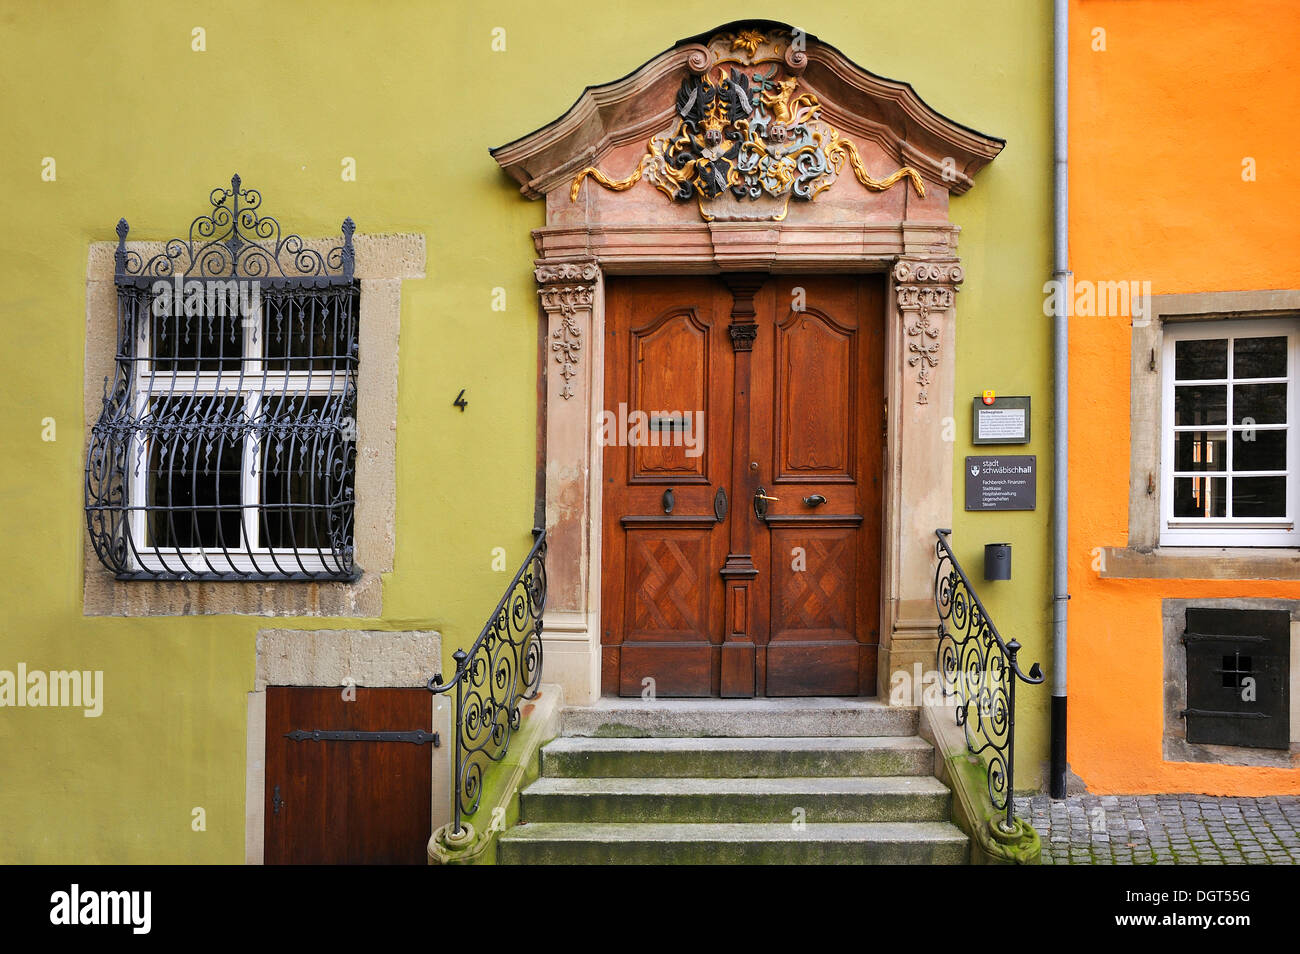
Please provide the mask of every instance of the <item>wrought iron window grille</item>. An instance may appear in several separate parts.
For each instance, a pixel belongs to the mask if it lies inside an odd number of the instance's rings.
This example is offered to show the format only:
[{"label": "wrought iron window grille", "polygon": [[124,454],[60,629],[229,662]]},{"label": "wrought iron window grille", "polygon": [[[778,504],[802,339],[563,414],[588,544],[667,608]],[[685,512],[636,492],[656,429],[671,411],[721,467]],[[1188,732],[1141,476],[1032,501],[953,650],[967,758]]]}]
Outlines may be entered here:
[{"label": "wrought iron window grille", "polygon": [[187,238],[173,238],[149,258],[127,247],[128,222],[121,218],[116,229],[117,338],[114,376],[105,380],[102,410],[91,431],[85,470],[85,512],[90,541],[99,560],[122,580],[356,580],[354,529],[359,288],[354,278],[353,220],[343,220],[341,245],[320,252],[295,234],[283,235],[278,221],[260,213],[262,197],[236,177],[209,195],[211,211],[192,221]]}]

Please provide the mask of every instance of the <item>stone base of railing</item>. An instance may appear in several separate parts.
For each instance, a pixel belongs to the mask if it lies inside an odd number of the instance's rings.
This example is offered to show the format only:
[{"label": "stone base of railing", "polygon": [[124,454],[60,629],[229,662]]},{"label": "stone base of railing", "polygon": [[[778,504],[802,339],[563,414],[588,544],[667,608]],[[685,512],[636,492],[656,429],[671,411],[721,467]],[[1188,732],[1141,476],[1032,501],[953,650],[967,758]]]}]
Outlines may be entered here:
[{"label": "stone base of railing", "polygon": [[1005,829],[1005,812],[994,807],[988,795],[986,767],[982,759],[967,752],[964,731],[955,723],[953,707],[921,706],[920,734],[934,745],[936,750],[936,774],[952,791],[953,822],[971,838],[971,864],[1039,864],[1041,860],[1041,842],[1037,831],[1023,819],[1015,818],[1011,831]]},{"label": "stone base of railing", "polygon": [[558,685],[542,684],[535,698],[521,702],[521,725],[511,740],[510,747],[504,759],[492,765],[484,781],[484,792],[478,811],[469,819],[462,819],[462,829],[458,832],[450,822],[434,831],[427,848],[428,864],[433,865],[458,865],[494,863],[496,837],[518,821],[518,792],[538,776],[540,748],[558,734],[564,693]]},{"label": "stone base of railing", "polygon": [[[1021,818],[1014,818],[1011,830],[1006,830],[1004,816],[999,812],[997,817],[988,821],[984,827],[984,834],[977,837],[980,852],[984,855],[982,862],[988,864],[1039,864],[1041,860],[1041,840],[1039,834],[1028,822]],[[973,846],[972,857],[976,853]]]}]

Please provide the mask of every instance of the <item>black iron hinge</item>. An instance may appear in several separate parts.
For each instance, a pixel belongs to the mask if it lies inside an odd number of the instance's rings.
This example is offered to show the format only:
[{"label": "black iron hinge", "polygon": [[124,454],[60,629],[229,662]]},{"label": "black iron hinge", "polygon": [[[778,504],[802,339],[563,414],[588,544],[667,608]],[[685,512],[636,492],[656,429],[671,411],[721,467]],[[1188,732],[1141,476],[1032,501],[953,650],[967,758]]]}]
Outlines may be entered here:
[{"label": "black iron hinge", "polygon": [[404,742],[420,745],[431,742],[436,749],[441,745],[439,733],[424,730],[392,731],[317,730],[307,730],[299,729],[285,733],[285,737],[295,741],[316,741]]}]

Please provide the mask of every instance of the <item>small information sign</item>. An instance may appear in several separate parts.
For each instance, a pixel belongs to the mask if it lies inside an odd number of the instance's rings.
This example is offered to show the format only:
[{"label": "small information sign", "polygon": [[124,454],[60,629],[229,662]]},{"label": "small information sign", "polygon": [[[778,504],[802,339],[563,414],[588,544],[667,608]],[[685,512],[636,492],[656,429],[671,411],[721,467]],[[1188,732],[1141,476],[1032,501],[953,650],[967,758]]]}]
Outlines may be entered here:
[{"label": "small information sign", "polygon": [[975,398],[973,404],[973,444],[1005,444],[1028,443],[1030,439],[1030,397],[1026,396],[995,397],[991,404],[986,404],[982,398]]},{"label": "small information sign", "polygon": [[967,511],[1004,511],[1036,509],[1036,455],[1015,455],[994,457],[966,456],[965,498]]}]

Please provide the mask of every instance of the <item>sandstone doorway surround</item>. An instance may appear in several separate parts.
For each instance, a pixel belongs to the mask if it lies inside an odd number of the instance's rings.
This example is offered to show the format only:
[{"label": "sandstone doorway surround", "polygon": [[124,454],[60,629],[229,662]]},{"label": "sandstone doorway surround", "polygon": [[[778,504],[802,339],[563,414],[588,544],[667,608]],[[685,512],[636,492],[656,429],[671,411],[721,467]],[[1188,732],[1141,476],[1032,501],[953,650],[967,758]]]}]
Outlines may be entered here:
[{"label": "sandstone doorway surround", "polygon": [[546,680],[561,684],[570,703],[589,704],[600,694],[600,604],[602,460],[598,423],[604,392],[606,275],[877,272],[887,274],[885,381],[887,439],[884,458],[881,640],[878,685],[886,698],[891,672],[935,661],[937,619],[932,602],[934,529],[951,525],[953,444],[944,440],[944,419],[952,417],[957,289],[964,279],[948,199],[971,188],[974,175],[1002,150],[1004,141],[971,130],[935,112],[905,83],[874,76],[816,37],[772,21],[745,21],[682,40],[621,80],[587,88],[563,117],[491,153],[529,199],[546,199],[546,225],[532,232],[537,253],[535,274],[546,319],[539,455],[544,455],[549,591],[544,633]]}]

